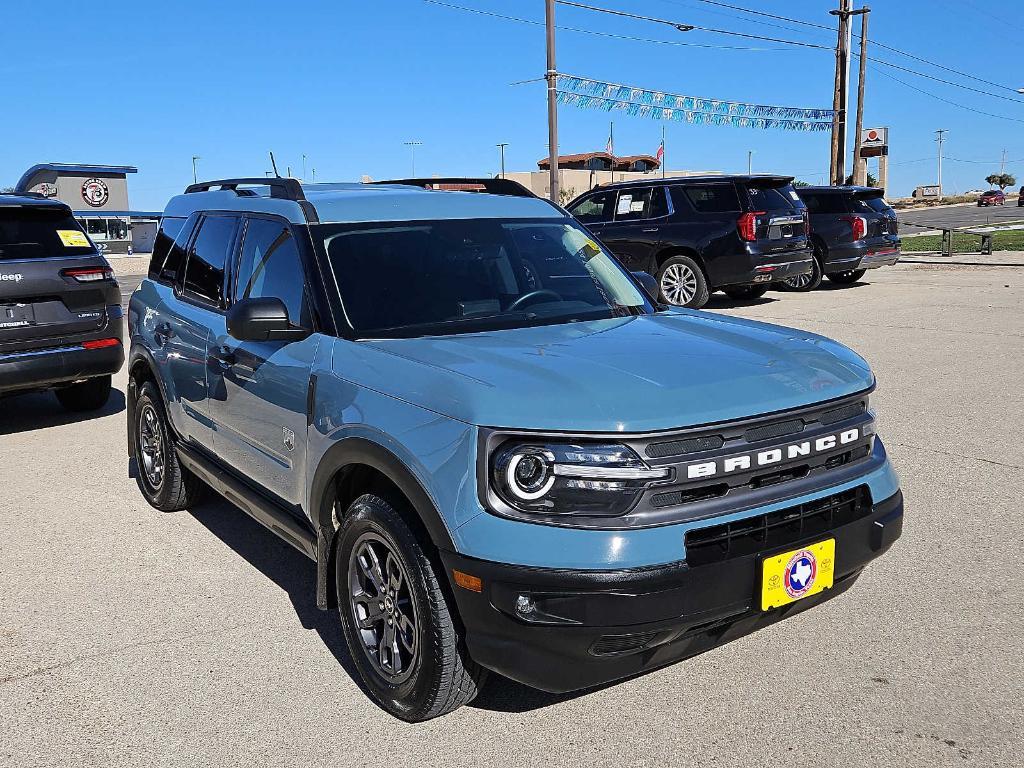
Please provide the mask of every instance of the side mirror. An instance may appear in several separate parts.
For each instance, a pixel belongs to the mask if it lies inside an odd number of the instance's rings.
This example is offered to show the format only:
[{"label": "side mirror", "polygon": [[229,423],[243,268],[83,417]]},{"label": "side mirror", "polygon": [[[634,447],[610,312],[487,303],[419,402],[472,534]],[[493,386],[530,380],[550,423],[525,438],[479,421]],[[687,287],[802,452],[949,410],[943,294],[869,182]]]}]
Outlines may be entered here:
[{"label": "side mirror", "polygon": [[226,317],[227,334],[240,341],[294,341],[303,339],[311,335],[308,330],[293,327],[290,323],[286,307],[280,299],[273,297],[244,299],[234,304],[228,311]]},{"label": "side mirror", "polygon": [[654,301],[658,300],[659,287],[657,281],[652,275],[645,271],[635,271],[631,274],[645,289]]}]

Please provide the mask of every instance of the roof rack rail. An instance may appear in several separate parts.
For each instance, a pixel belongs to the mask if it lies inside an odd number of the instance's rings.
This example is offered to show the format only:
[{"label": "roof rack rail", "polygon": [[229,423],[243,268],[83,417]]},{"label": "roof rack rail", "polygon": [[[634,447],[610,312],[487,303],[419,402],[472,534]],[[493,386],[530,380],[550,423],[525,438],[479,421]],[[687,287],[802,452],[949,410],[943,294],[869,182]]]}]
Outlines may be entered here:
[{"label": "roof rack rail", "polygon": [[297,201],[305,201],[305,197],[300,182],[294,178],[271,177],[249,177],[206,181],[189,185],[185,190],[185,194],[209,191],[213,188],[218,187],[222,190],[226,190],[238,192],[238,187],[243,185],[250,186],[265,186],[270,188],[271,198],[276,198]]},{"label": "roof rack rail", "polygon": [[484,192],[490,194],[520,197],[538,197],[533,192],[518,182],[506,178],[445,177],[437,178],[418,178],[396,179],[367,182],[369,184],[391,184],[417,186],[426,189],[433,189],[451,191]]}]

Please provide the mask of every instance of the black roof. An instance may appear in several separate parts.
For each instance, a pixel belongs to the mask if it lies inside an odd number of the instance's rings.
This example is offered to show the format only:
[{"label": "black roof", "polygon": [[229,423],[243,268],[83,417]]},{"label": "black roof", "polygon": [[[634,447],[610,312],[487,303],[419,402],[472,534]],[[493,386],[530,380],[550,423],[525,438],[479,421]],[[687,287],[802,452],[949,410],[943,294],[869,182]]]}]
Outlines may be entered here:
[{"label": "black roof", "polygon": [[838,186],[817,186],[809,185],[795,188],[798,194],[805,192],[820,194],[824,193],[841,194],[861,194],[865,193],[882,195],[885,191],[881,188],[875,187],[848,185]]},{"label": "black roof", "polygon": [[651,185],[669,183],[677,185],[682,184],[696,184],[714,182],[748,182],[766,181],[782,184],[791,183],[795,177],[790,176],[769,174],[708,174],[704,175],[665,177],[656,176],[648,179],[639,179],[601,184],[596,185],[600,188],[614,189],[647,186]]},{"label": "black roof", "polygon": [[38,193],[26,192],[14,192],[12,193],[0,193],[0,206],[7,207],[24,206],[58,208],[67,209],[69,213],[71,209],[67,204],[59,200],[52,198],[48,198]]}]

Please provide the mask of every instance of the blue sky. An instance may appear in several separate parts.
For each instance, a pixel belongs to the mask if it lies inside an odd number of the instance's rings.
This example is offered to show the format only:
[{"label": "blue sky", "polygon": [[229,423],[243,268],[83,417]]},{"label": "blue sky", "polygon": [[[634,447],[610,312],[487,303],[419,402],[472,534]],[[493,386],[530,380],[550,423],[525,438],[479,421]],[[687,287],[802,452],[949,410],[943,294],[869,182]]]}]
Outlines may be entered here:
[{"label": "blue sky", "polygon": [[[544,74],[544,28],[463,12],[416,0],[270,2],[266,0],[154,3],[131,1],[39,3],[7,0],[0,35],[0,97],[5,107],[0,137],[0,186],[11,185],[30,164],[47,161],[134,164],[141,170],[129,183],[133,208],[157,209],[192,180],[191,157],[199,154],[200,177],[263,175],[273,148],[280,168],[301,175],[302,153],[319,180],[354,180],[366,173],[376,178],[410,174],[409,139],[419,140],[416,171],[421,175],[494,173],[498,166],[497,142],[508,142],[507,170],[532,170],[546,151],[544,84],[510,85]],[[559,6],[558,24],[681,43],[759,48],[749,50],[654,44],[562,31],[558,38],[560,71],[685,94],[762,103],[830,108],[834,59],[831,53],[661,26]],[[1024,182],[1024,103],[992,98],[895,71],[890,74],[958,105],[1015,118],[1018,122],[975,114],[898,84],[870,69],[865,124],[890,126],[892,194],[905,195],[916,185],[935,181],[935,128],[948,128],[944,177],[947,192],[982,186],[1006,148],[1009,169]],[[1024,4],[978,0],[874,0],[870,28],[871,38],[1011,87],[1024,87],[1019,44],[1024,35]],[[828,166],[829,136],[667,123],[669,167],[746,171],[747,150],[754,150],[754,171],[787,172],[820,183]],[[662,122],[563,106],[560,110],[560,148],[563,153],[602,149],[613,118],[617,154],[654,153],[660,140]],[[707,26],[831,45],[835,35],[811,28],[780,29],[734,11],[691,0],[594,0],[594,4]],[[829,24],[833,0],[730,0],[737,5]],[[453,3],[541,21],[542,0],[449,0]],[[994,89],[876,49],[872,55],[988,90]]]}]

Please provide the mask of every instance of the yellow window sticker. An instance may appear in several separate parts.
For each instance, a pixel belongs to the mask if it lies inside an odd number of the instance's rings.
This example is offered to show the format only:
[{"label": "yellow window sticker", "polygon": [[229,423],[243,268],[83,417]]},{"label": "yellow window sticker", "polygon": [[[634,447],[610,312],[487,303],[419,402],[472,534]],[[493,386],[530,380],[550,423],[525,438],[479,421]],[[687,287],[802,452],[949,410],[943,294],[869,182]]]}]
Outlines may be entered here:
[{"label": "yellow window sticker", "polygon": [[83,232],[76,230],[57,230],[57,233],[65,247],[89,247],[90,243],[86,236]]}]

